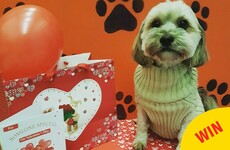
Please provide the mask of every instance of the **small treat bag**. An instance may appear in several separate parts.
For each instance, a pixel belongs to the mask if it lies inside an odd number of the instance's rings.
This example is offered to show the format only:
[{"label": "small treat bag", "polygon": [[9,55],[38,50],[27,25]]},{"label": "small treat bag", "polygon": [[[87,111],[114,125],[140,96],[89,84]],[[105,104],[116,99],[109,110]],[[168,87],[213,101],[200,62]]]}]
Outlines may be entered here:
[{"label": "small treat bag", "polygon": [[86,149],[91,149],[91,148],[113,139],[116,135],[116,118],[115,107],[116,103],[115,101],[114,68],[112,59],[100,60],[89,60],[90,53],[86,53],[82,54],[62,57],[58,63],[56,71],[49,73],[41,74],[32,78],[24,78],[3,82],[3,85],[8,105],[7,110],[0,110],[3,112],[12,115],[21,110],[31,105],[40,106],[44,114],[45,113],[55,111],[62,108],[64,112],[64,118],[63,125],[65,129],[65,134],[67,150]]}]

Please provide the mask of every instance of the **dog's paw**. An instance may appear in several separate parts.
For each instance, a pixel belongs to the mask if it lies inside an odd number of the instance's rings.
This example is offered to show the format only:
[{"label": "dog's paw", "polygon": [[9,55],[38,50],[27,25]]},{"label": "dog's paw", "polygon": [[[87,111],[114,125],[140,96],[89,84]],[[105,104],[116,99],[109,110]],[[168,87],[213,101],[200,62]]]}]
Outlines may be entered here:
[{"label": "dog's paw", "polygon": [[139,134],[137,134],[133,143],[133,146],[134,150],[145,150],[147,145],[147,141],[148,135],[147,133],[140,133],[139,131]]},{"label": "dog's paw", "polygon": [[136,138],[133,144],[133,149],[136,150],[145,150],[146,149],[147,141],[140,140],[136,140]]},{"label": "dog's paw", "polygon": [[[132,31],[136,29],[137,25],[137,21],[135,17],[131,11],[123,4],[130,1],[126,0],[123,0],[122,4],[116,4],[116,5],[112,11],[110,12],[105,21],[104,24],[105,31],[108,33],[113,33],[120,30]],[[107,2],[104,0],[98,0],[96,5],[96,9],[97,13],[100,17],[104,17],[107,13],[108,11]],[[144,7],[144,1],[142,0],[132,0],[132,8],[135,13],[138,13],[142,11]],[[117,0],[107,0],[111,3],[115,2]]]}]

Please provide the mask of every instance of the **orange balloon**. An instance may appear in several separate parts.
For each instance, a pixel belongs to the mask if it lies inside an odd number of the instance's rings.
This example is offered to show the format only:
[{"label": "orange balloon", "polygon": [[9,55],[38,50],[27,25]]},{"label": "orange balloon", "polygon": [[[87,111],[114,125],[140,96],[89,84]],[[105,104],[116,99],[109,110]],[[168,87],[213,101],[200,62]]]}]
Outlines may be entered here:
[{"label": "orange balloon", "polygon": [[24,77],[35,76],[35,75],[49,71],[54,68],[62,53],[63,45],[63,40],[61,31],[57,20],[50,12],[43,8],[38,6],[30,5],[24,5],[15,8],[9,11],[0,18],[0,71],[4,80],[7,80]]}]

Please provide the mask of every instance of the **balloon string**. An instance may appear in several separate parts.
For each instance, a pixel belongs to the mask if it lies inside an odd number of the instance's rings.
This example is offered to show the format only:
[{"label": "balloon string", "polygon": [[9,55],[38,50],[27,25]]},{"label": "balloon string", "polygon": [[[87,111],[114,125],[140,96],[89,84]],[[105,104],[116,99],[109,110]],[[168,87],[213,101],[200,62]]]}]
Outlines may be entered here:
[{"label": "balloon string", "polygon": [[9,110],[8,106],[7,101],[4,90],[4,86],[1,71],[0,74],[0,111],[1,109],[0,118],[0,122],[5,119],[9,117],[9,113],[8,109]]}]

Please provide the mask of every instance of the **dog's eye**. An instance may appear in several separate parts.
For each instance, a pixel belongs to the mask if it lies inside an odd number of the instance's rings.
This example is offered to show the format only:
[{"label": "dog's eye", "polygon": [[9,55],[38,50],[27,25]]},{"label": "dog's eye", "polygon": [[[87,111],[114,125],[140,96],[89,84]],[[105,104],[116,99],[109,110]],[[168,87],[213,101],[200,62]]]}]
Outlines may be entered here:
[{"label": "dog's eye", "polygon": [[154,27],[160,27],[161,25],[161,24],[160,20],[154,20],[151,25],[152,29]]},{"label": "dog's eye", "polygon": [[189,27],[189,24],[187,20],[180,20],[178,24],[178,28],[179,27],[185,30]]}]

